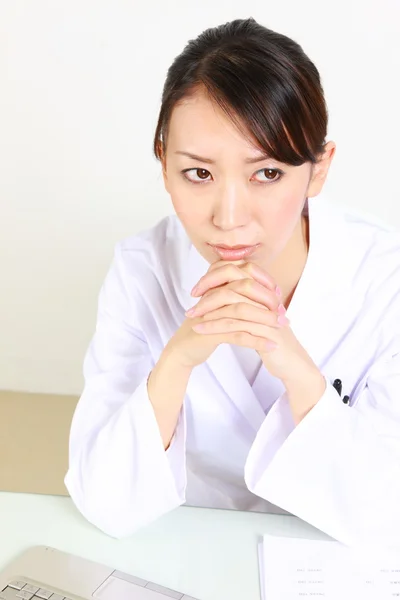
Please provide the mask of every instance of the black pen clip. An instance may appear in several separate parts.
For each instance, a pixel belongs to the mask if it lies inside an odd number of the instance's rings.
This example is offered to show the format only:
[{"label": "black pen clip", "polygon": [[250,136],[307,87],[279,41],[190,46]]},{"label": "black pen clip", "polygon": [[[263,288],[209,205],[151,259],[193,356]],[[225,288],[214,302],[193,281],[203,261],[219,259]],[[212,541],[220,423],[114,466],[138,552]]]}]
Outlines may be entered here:
[{"label": "black pen clip", "polygon": [[332,385],[336,390],[338,393],[340,397],[342,393],[342,381],[339,379],[335,379]]},{"label": "black pen clip", "polygon": [[[342,390],[342,381],[339,379],[335,379],[332,385],[335,388],[341,398]],[[348,404],[350,399],[348,395],[345,395],[342,399],[343,403]]]}]

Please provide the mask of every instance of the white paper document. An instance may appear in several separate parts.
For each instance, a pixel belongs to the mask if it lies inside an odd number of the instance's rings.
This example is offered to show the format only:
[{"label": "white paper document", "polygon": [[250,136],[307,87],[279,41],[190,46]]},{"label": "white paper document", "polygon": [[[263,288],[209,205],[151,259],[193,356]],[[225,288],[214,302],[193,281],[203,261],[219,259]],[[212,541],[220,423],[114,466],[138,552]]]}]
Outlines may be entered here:
[{"label": "white paper document", "polygon": [[400,557],[382,558],[363,555],[337,542],[264,536],[259,548],[261,589],[263,600],[389,600],[400,599]]}]

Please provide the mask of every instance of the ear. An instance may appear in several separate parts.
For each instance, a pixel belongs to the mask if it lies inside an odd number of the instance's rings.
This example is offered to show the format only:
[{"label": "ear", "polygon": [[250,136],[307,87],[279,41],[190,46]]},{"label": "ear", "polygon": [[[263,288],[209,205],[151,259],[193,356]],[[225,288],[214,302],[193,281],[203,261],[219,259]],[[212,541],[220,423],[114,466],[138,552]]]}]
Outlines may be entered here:
[{"label": "ear", "polygon": [[164,146],[161,140],[159,140],[157,144],[157,154],[161,164],[162,168],[162,173],[164,182],[164,186],[167,192],[169,194],[168,183],[167,171],[166,164],[166,156],[164,148]]},{"label": "ear", "polygon": [[317,163],[313,165],[311,178],[308,187],[306,196],[310,197],[315,197],[320,193],[324,184],[332,161],[336,150],[336,146],[334,142],[329,142],[324,146],[324,150],[320,158]]}]

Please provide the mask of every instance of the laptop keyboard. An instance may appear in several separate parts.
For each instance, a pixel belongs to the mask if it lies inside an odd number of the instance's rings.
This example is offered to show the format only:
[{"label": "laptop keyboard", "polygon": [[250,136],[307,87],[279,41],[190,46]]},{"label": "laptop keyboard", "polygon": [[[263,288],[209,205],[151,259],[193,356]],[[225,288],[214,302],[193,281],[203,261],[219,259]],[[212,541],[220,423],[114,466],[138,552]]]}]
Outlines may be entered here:
[{"label": "laptop keyboard", "polygon": [[21,581],[11,581],[3,591],[0,591],[0,600],[69,600],[68,598],[62,595],[56,594],[48,590],[31,585]]},{"label": "laptop keyboard", "polygon": [[[55,593],[44,588],[29,584],[22,580],[14,580],[7,585],[0,593],[0,600],[72,600],[67,596]],[[109,583],[114,581],[117,582],[121,580],[141,589],[146,590],[146,598],[151,599],[154,593],[158,599],[160,594],[167,600],[197,600],[194,598],[156,584],[151,583],[123,573],[115,570],[110,577],[105,581],[103,585],[108,584],[108,589],[110,589]],[[127,594],[123,591],[120,593],[112,594],[112,598],[118,597],[123,600]]]}]

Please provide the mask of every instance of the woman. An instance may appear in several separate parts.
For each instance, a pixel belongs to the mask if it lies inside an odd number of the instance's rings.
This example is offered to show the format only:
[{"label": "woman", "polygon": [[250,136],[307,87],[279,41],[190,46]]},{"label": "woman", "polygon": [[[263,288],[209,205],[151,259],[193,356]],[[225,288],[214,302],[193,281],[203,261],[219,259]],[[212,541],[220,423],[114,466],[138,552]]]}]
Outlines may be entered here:
[{"label": "woman", "polygon": [[162,165],[165,184],[177,214],[162,220],[154,228],[120,243],[100,295],[97,328],[85,360],[86,385],[73,420],[70,443],[70,467],[65,481],[72,498],[87,519],[112,536],[125,536],[181,504],[294,514],[343,542],[353,545],[400,546],[400,235],[330,203],[320,195],[336,148],[333,142],[326,143],[327,112],[318,71],[297,43],[250,20],[237,20],[205,32],[190,42],[168,71],[155,138],[155,152]]}]

